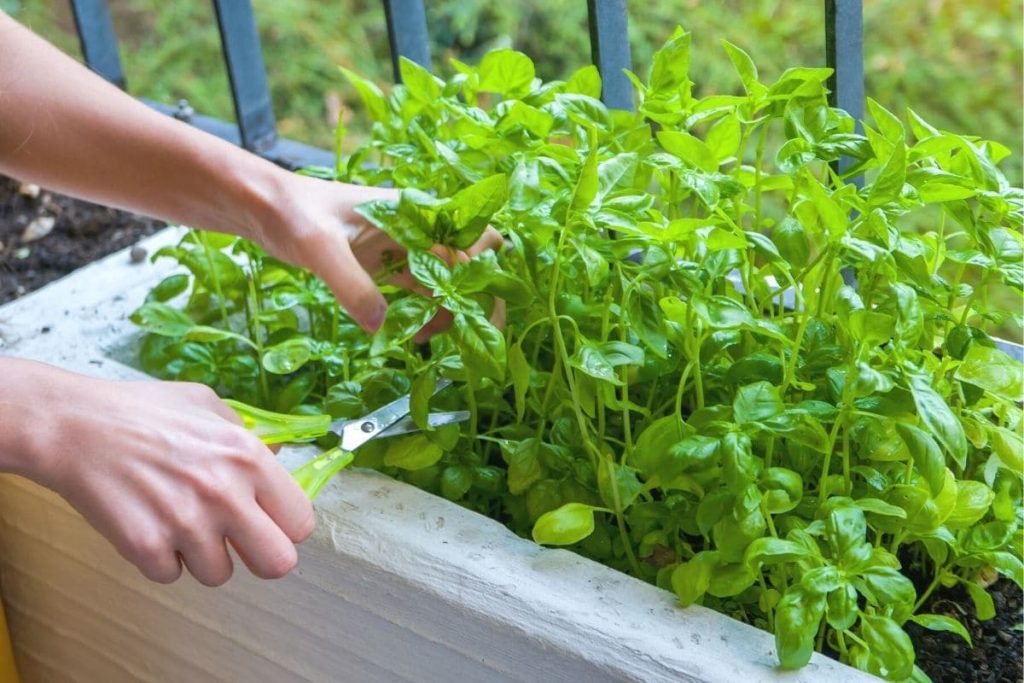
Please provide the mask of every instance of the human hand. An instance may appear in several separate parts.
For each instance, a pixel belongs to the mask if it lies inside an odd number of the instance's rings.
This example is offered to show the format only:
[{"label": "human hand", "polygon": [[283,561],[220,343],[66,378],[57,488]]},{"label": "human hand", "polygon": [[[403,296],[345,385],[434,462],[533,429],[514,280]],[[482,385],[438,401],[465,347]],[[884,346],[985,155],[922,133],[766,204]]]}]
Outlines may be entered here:
[{"label": "human hand", "polygon": [[[252,236],[277,258],[307,268],[323,279],[343,307],[363,328],[374,332],[383,321],[387,304],[375,281],[387,272],[389,264],[405,262],[405,250],[385,233],[372,225],[355,211],[356,206],[374,199],[398,199],[398,190],[329,182],[288,173],[288,179],[283,181],[278,201],[270,202],[272,208],[260,221]],[[465,251],[452,252],[439,246],[435,253],[447,260],[466,260],[486,250],[500,247],[503,240],[497,231],[489,227],[475,244]],[[443,311],[417,337],[421,341],[449,326],[452,317]],[[423,292],[406,268],[386,278],[389,283]]]},{"label": "human hand", "polygon": [[316,520],[309,500],[267,447],[243,427],[238,416],[207,387],[197,384],[148,381],[118,382],[89,378],[34,364],[44,377],[26,399],[29,404],[22,409],[36,412],[29,460],[35,462],[24,474],[59,493],[148,578],[165,584],[176,580],[182,571],[181,560],[195,578],[209,587],[224,584],[234,571],[225,543],[230,543],[253,574],[262,578],[281,578],[297,564],[296,544],[309,536]]}]

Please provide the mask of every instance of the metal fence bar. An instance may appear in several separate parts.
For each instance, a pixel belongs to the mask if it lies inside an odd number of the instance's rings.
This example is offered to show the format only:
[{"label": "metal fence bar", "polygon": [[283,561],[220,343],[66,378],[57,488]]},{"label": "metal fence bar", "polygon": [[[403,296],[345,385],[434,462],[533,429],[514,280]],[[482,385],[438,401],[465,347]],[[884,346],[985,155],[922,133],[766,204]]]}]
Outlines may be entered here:
[{"label": "metal fence bar", "polygon": [[118,50],[117,38],[107,0],[71,0],[71,7],[85,63],[90,69],[105,79],[124,89],[126,84]]},{"label": "metal fence bar", "polygon": [[384,0],[384,6],[391,52],[391,57],[395,82],[401,82],[399,63],[399,57],[404,57],[431,71],[431,59],[425,7],[422,0]]},{"label": "metal fence bar", "polygon": [[[856,120],[859,131],[864,114],[865,99],[863,38],[864,34],[862,0],[825,0],[825,23],[826,63],[834,71],[828,82],[830,103],[846,111]],[[852,159],[844,157],[839,160],[838,169],[841,174],[851,165]],[[854,181],[858,186],[861,180],[858,176]]]},{"label": "metal fence bar", "polygon": [[602,100],[609,108],[630,111],[634,110],[632,86],[622,69],[632,69],[630,46],[628,35],[628,14],[625,0],[588,0],[588,21],[590,37],[592,61],[598,68],[602,77]]},{"label": "metal fence bar", "polygon": [[276,126],[257,26],[250,0],[214,0],[214,6],[230,83],[242,147],[257,152],[267,151],[277,141]]}]

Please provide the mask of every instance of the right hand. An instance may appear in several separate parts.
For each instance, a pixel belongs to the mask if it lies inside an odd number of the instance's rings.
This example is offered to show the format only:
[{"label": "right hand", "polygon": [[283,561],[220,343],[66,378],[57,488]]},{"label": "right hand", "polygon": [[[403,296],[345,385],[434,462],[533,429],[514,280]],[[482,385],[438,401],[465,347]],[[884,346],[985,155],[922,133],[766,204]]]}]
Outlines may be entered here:
[{"label": "right hand", "polygon": [[32,439],[38,467],[27,475],[58,492],[148,578],[165,584],[175,581],[182,572],[181,560],[195,578],[209,587],[224,584],[234,570],[225,543],[230,543],[254,575],[265,579],[283,577],[298,563],[295,545],[309,536],[316,520],[310,501],[264,443],[241,426],[239,417],[207,387],[197,384],[148,381],[122,382],[93,379],[49,368],[43,390],[31,392],[41,401],[35,425],[44,425]]}]

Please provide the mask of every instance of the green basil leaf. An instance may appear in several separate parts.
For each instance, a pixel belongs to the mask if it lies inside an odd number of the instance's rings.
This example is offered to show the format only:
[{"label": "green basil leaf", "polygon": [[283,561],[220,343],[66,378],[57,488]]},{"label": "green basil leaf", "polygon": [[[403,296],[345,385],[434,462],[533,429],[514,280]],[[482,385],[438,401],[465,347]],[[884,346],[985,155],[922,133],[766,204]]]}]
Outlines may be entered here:
[{"label": "green basil leaf", "polygon": [[840,569],[832,565],[825,565],[825,566],[814,568],[803,574],[801,578],[800,584],[804,589],[813,594],[823,596],[842,587],[845,583],[845,577]]},{"label": "green basil leaf", "polygon": [[324,409],[334,418],[352,418],[360,416],[369,411],[363,400],[363,389],[360,383],[352,381],[345,381],[332,385],[328,390],[324,402]]},{"label": "green basil leaf", "polygon": [[638,156],[634,153],[623,153],[598,163],[598,190],[597,197],[602,200],[621,184],[631,186],[634,174],[638,164]]},{"label": "green basil leaf", "polygon": [[589,152],[584,162],[577,180],[570,205],[573,210],[580,211],[585,211],[590,207],[597,195],[599,188],[598,163],[598,150],[595,146]]},{"label": "green basil leaf", "polygon": [[424,434],[415,434],[411,436],[390,439],[383,460],[384,464],[390,466],[408,470],[419,470],[430,467],[439,461],[443,455],[443,451],[440,446],[434,443]]},{"label": "green basil leaf", "polygon": [[165,302],[179,295],[187,289],[190,281],[188,274],[180,273],[166,277],[151,290],[147,295],[146,302]]},{"label": "green basil leaf", "polygon": [[501,49],[489,52],[483,57],[478,68],[480,80],[478,88],[482,91],[497,93],[507,97],[522,97],[529,93],[535,76],[534,64],[528,56],[520,52],[509,49]]},{"label": "green basil leaf", "polygon": [[757,576],[740,562],[722,564],[712,573],[708,588],[708,593],[719,598],[727,598],[739,595],[751,587],[757,581]]},{"label": "green basil leaf", "polygon": [[997,551],[993,552],[978,553],[977,557],[994,568],[1002,574],[1015,582],[1019,587],[1024,586],[1024,562],[1016,555],[1009,552]]},{"label": "green basil leaf", "polygon": [[436,105],[441,93],[442,82],[434,76],[425,68],[403,56],[399,56],[399,68],[402,84],[415,99],[427,105]]},{"label": "green basil leaf", "polygon": [[989,620],[995,617],[995,609],[993,599],[988,591],[983,587],[971,581],[962,581],[975,606],[977,618],[981,621]]},{"label": "green basil leaf", "polygon": [[691,35],[678,26],[666,43],[654,54],[649,75],[649,86],[651,91],[677,91],[683,84],[688,83],[688,74],[690,62],[690,53]]},{"label": "green basil leaf", "polygon": [[461,500],[469,491],[473,483],[473,469],[462,465],[457,465],[445,468],[441,476],[441,493],[447,500],[457,501]]},{"label": "green basil leaf", "polygon": [[895,422],[895,429],[905,443],[917,469],[928,483],[933,495],[938,495],[945,483],[945,460],[937,444],[931,435],[913,425],[901,422]]},{"label": "green basil leaf", "polygon": [[861,498],[854,501],[855,505],[862,510],[869,513],[906,519],[907,515],[905,510],[901,507],[890,504],[880,499],[874,498]]},{"label": "green basil leaf", "polygon": [[709,173],[717,171],[719,163],[713,151],[704,142],[684,131],[676,131],[662,130],[657,133],[657,139],[663,148],[686,163]]},{"label": "green basil leaf", "polygon": [[1001,350],[980,344],[976,343],[970,345],[961,365],[957,369],[955,375],[957,379],[970,383],[1008,401],[1018,403],[1024,401],[1024,365]]},{"label": "green basil leaf", "polygon": [[293,373],[303,367],[312,357],[312,340],[307,337],[296,337],[265,349],[261,359],[263,367],[269,372],[282,375]]},{"label": "green basil leaf", "polygon": [[944,447],[961,469],[966,466],[967,452],[967,442],[963,427],[946,402],[933,388],[928,377],[914,372],[908,378],[912,395],[920,418],[925,425]]},{"label": "green basil leaf", "polygon": [[840,631],[851,628],[859,615],[857,592],[853,585],[846,583],[827,595],[826,600],[826,618],[829,625]]},{"label": "green basil leaf", "polygon": [[436,390],[437,380],[436,369],[428,368],[416,377],[413,381],[410,393],[410,416],[419,429],[425,432],[433,431],[433,427],[429,424],[430,401]]},{"label": "green basil leaf", "polygon": [[601,93],[602,83],[600,72],[595,65],[591,64],[577,70],[566,82],[565,87],[566,92],[581,94],[594,98],[599,98]]},{"label": "green basil leaf", "polygon": [[633,503],[643,488],[643,484],[637,477],[637,470],[631,467],[619,465],[608,460],[604,460],[598,467],[598,490],[605,505],[611,509],[624,512]]},{"label": "green basil leaf", "polygon": [[447,291],[452,275],[448,267],[440,257],[428,251],[413,250],[408,253],[408,263],[410,271],[415,279],[430,290],[436,295],[440,295]]},{"label": "green basil leaf", "polygon": [[221,329],[203,325],[197,325],[188,330],[183,337],[184,341],[189,341],[209,343],[227,340],[232,340],[240,342],[250,348],[255,349],[256,345],[249,339],[242,335]]},{"label": "green basil leaf", "polygon": [[585,374],[596,379],[604,381],[620,387],[623,383],[618,377],[613,366],[605,357],[598,346],[588,342],[580,345],[570,360],[571,365]]},{"label": "green basil leaf", "polygon": [[167,304],[156,302],[150,302],[144,304],[133,312],[130,318],[132,322],[148,332],[162,336],[175,337],[182,337],[195,326],[195,322],[183,312]]},{"label": "green basil leaf", "polygon": [[966,528],[972,526],[983,518],[988,511],[995,497],[995,492],[983,483],[971,480],[959,480],[957,484],[957,497],[955,505],[952,511],[946,519],[944,523],[952,529]]},{"label": "green basil leaf", "polygon": [[680,564],[673,571],[671,578],[672,587],[683,607],[688,607],[701,599],[708,589],[713,571],[718,567],[717,557],[719,553],[712,551],[701,551],[688,561]]},{"label": "green basil leaf", "polygon": [[571,545],[584,539],[592,533],[595,527],[594,512],[602,510],[602,508],[575,502],[569,502],[540,516],[533,528],[532,535],[535,542],[546,545]]},{"label": "green basil leaf", "polygon": [[365,109],[372,119],[376,121],[385,121],[389,115],[389,109],[386,98],[380,89],[372,82],[363,78],[351,71],[343,67],[339,67],[346,79],[356,88]]},{"label": "green basil leaf", "polygon": [[518,442],[510,442],[503,444],[502,449],[503,456],[508,466],[508,488],[510,493],[517,495],[525,493],[531,486],[545,477],[546,471],[540,460],[541,443],[536,438],[531,438]]},{"label": "green basil leaf", "polygon": [[940,632],[950,632],[959,635],[973,648],[973,643],[969,633],[960,621],[948,616],[932,614],[919,614],[909,617],[909,621],[913,622],[929,630]]},{"label": "green basil leaf", "polygon": [[569,119],[577,125],[585,129],[596,127],[603,130],[609,129],[612,124],[611,116],[607,108],[599,99],[580,94],[568,93],[560,93],[555,96],[556,102],[562,107]]},{"label": "green basil leaf", "polygon": [[770,565],[793,561],[807,557],[810,551],[804,546],[792,541],[776,538],[765,537],[754,540],[746,550],[744,560],[747,566],[752,572],[756,572],[762,563]]},{"label": "green basil leaf", "polygon": [[874,566],[866,569],[857,576],[863,583],[860,587],[869,601],[879,607],[892,608],[894,612],[894,617],[901,620],[911,613],[916,597],[916,592],[912,582],[898,570],[892,567]]},{"label": "green basil leaf", "polygon": [[505,340],[504,335],[485,318],[478,316],[469,316],[463,313],[457,313],[454,317],[451,333],[460,351],[466,366],[481,376],[501,381],[504,377],[507,361]]},{"label": "green basil leaf", "polygon": [[436,314],[438,307],[437,301],[420,296],[413,295],[393,302],[388,307],[383,324],[374,336],[371,353],[375,355],[379,355],[391,347],[403,344],[415,336]]},{"label": "green basil leaf", "polygon": [[507,180],[505,174],[495,174],[461,190],[450,198],[448,209],[451,213],[454,225],[457,232],[450,244],[461,249],[467,249],[477,242],[494,214],[506,202]]},{"label": "green basil leaf", "polygon": [[882,674],[892,680],[902,680],[912,675],[914,663],[914,652],[913,645],[909,637],[897,623],[888,617],[862,614],[861,619],[860,636],[870,649],[871,654],[879,660],[884,667]]},{"label": "green basil leaf", "polygon": [[803,481],[799,473],[789,469],[780,467],[771,467],[764,470],[761,475],[759,483],[762,489],[766,508],[771,514],[778,514],[792,510],[799,504],[803,495]]},{"label": "green basil leaf", "polygon": [[799,669],[808,663],[814,650],[814,642],[825,607],[825,597],[807,591],[798,584],[794,584],[787,589],[776,609],[775,641],[781,667],[788,670]]},{"label": "green basil leaf", "polygon": [[865,559],[865,554],[870,555],[870,544],[866,544],[865,538],[867,526],[863,511],[856,507],[840,506],[832,510],[825,519],[825,536],[832,550],[834,557],[845,567],[855,566]]},{"label": "green basil leaf", "polygon": [[530,383],[530,367],[521,346],[520,342],[510,347],[508,351],[508,366],[514,389],[516,409],[516,422],[522,422],[526,407],[526,396]]},{"label": "green basil leaf", "polygon": [[750,56],[742,49],[728,41],[723,39],[721,42],[739,76],[747,94],[751,96],[762,96],[767,89],[758,80],[758,70]]},{"label": "green basil leaf", "polygon": [[740,424],[751,422],[767,420],[782,413],[785,408],[776,388],[767,382],[757,382],[741,387],[737,392],[733,402],[734,419]]}]

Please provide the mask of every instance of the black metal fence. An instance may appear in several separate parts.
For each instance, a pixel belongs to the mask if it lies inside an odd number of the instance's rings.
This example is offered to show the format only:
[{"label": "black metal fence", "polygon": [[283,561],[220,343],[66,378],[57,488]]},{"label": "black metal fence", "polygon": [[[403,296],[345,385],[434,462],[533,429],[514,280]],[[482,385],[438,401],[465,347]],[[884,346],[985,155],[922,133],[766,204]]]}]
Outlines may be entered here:
[{"label": "black metal fence", "polygon": [[[293,168],[310,165],[333,166],[333,152],[278,137],[258,30],[250,0],[212,0],[231,88],[237,124],[211,118],[164,103],[146,101],[150,106],[230,141],[283,166]],[[832,102],[860,120],[863,114],[864,96],[862,0],[824,0],[825,62],[835,71],[830,84]],[[602,101],[610,108],[633,109],[632,86],[622,70],[632,67],[627,29],[628,17],[626,0],[587,0],[592,61],[601,72],[603,84]],[[126,88],[112,16],[106,0],[70,0],[85,61],[92,70],[122,88]],[[430,69],[430,45],[424,0],[381,0],[387,26],[395,81],[399,80],[398,62],[400,55]]]}]

